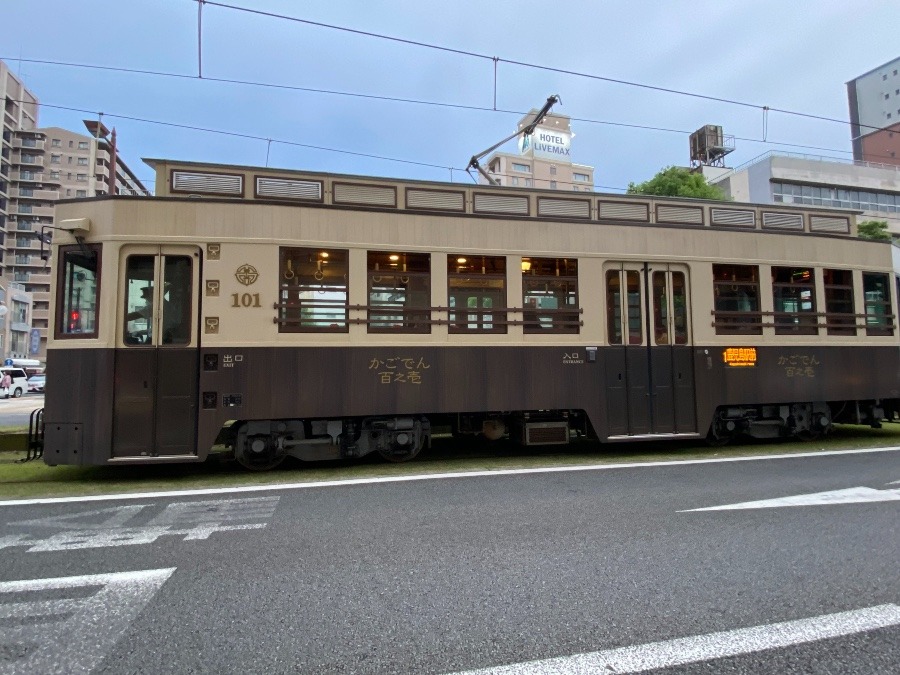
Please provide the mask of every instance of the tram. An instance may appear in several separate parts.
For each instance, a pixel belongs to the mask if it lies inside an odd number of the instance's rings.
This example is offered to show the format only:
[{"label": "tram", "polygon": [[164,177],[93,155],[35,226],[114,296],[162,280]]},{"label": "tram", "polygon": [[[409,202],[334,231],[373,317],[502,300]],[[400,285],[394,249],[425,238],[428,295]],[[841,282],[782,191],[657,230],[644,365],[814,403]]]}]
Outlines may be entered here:
[{"label": "tram", "polygon": [[271,469],[287,456],[310,460],[358,457],[375,452],[392,461],[410,460],[429,444],[437,427],[530,444],[564,444],[583,436],[607,442],[698,438],[721,444],[737,436],[816,438],[841,421],[876,425],[900,405],[900,355],[890,245],[857,239],[854,213],[843,210],[402,180],[151,159],[157,177],[155,197],[110,196],[58,202],[52,249],[53,287],[47,361],[56,383],[45,397],[43,457],[48,464],[98,465],[204,462],[213,446],[225,444],[248,469]]}]

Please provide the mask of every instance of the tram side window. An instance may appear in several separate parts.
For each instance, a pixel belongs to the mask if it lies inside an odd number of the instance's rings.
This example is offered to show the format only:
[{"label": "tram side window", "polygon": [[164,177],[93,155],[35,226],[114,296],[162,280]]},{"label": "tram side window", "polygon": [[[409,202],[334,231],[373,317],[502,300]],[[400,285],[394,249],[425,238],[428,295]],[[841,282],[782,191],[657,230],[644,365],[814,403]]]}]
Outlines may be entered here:
[{"label": "tram side window", "polygon": [[[627,336],[627,344],[634,345],[639,345],[643,343],[643,314],[641,304],[641,288],[639,272],[634,270],[609,270],[606,274],[607,320],[607,336],[610,344],[623,344],[623,336]],[[623,296],[625,300],[625,321],[623,326]],[[625,290],[623,295],[623,285]]]},{"label": "tram side window", "polygon": [[153,343],[154,293],[154,278],[156,255],[129,255],[126,260],[125,285],[125,313],[124,342],[129,345],[148,345]]},{"label": "tram side window", "polygon": [[814,282],[814,269],[805,267],[772,267],[772,280],[775,330],[776,334],[791,334],[814,335],[818,334]]},{"label": "tram side window", "polygon": [[866,334],[871,336],[880,335],[894,335],[893,318],[891,311],[890,280],[888,274],[863,272],[863,286],[865,302]]},{"label": "tram side window", "polygon": [[292,247],[280,247],[279,332],[348,332],[348,250]]},{"label": "tram side window", "polygon": [[162,309],[162,344],[188,344],[191,340],[191,328],[193,321],[191,309],[191,294],[193,283],[191,257],[166,255],[164,259],[163,270]]},{"label": "tram side window", "polygon": [[851,270],[824,269],[823,274],[824,278],[825,304],[827,331],[828,335],[856,335],[856,318],[854,314],[854,294],[852,274]]},{"label": "tram side window", "polygon": [[720,264],[713,264],[715,313],[714,322],[717,334],[762,334],[759,294],[759,275],[758,266]]},{"label": "tram side window", "polygon": [[462,254],[447,256],[448,273],[449,333],[507,333],[506,297],[506,258],[502,256],[476,256]]},{"label": "tram side window", "polygon": [[98,337],[98,312],[99,302],[101,245],[89,245],[87,246],[60,246],[60,263],[57,284],[57,310],[55,338],[87,338]]},{"label": "tram side window", "polygon": [[568,258],[531,258],[522,258],[523,304],[524,334],[548,332],[575,334],[579,332],[580,324],[578,310],[578,279],[577,260]]},{"label": "tram side window", "polygon": [[368,263],[368,333],[385,333],[389,332],[426,334],[431,332],[430,254],[416,253],[369,251],[367,255]]},{"label": "tram side window", "polygon": [[[688,326],[686,285],[684,273],[675,271],[671,272],[654,271],[653,276],[653,333],[655,345],[665,345],[670,344],[683,345],[688,343]],[[671,321],[669,315],[669,299],[666,294],[668,290],[671,294]],[[666,281],[670,281],[671,289]]]}]

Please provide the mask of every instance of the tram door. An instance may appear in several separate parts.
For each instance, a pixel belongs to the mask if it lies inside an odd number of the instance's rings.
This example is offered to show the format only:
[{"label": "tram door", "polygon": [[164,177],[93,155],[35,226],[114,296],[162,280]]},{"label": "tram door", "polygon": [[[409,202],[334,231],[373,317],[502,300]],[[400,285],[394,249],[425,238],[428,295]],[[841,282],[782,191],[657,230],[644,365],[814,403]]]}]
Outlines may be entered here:
[{"label": "tram door", "polygon": [[610,436],[634,436],[659,434],[692,433],[696,431],[693,370],[693,354],[690,337],[688,275],[686,266],[659,264],[623,264],[605,268],[608,352],[606,368],[607,413]]},{"label": "tram door", "polygon": [[198,293],[200,273],[200,252],[196,246],[133,246],[123,248],[121,252],[117,318],[117,346],[115,360],[115,397],[113,417],[113,457],[196,455],[196,421],[199,366]]}]

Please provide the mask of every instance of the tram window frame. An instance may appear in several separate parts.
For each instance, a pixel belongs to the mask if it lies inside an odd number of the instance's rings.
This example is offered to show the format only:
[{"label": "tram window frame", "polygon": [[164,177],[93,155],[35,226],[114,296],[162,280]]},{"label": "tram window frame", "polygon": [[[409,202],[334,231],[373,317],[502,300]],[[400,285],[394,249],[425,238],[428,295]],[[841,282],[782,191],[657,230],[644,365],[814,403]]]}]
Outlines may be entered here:
[{"label": "tram window frame", "polygon": [[[279,297],[277,322],[279,333],[349,333],[349,250],[318,247],[279,247]],[[320,298],[315,295],[336,294],[336,299]]]},{"label": "tram window frame", "polygon": [[853,274],[851,270],[832,269],[827,268],[823,270],[823,282],[825,297],[825,316],[828,335],[856,335],[856,324]]},{"label": "tram window frame", "polygon": [[[891,288],[890,275],[886,273],[862,272],[863,286],[864,310],[867,336],[894,336],[894,324],[892,310]],[[879,289],[872,288],[872,284],[881,281],[883,292],[880,299],[869,294],[879,293]]]},{"label": "tram window frame", "polygon": [[[507,299],[506,257],[465,254],[449,254],[447,258],[448,294],[448,333],[453,334],[504,334],[508,332]],[[454,305],[458,295],[466,296],[467,307],[462,311]],[[471,303],[474,299],[477,303],[474,307]],[[484,301],[492,303],[486,305]],[[498,304],[494,305],[494,299]]]},{"label": "tram window frame", "polygon": [[127,346],[147,346],[154,345],[155,315],[154,299],[156,280],[156,265],[158,256],[154,254],[133,254],[126,257],[125,265],[124,292],[121,299],[125,304],[124,310],[123,341]]},{"label": "tram window frame", "polygon": [[[97,338],[99,334],[100,308],[100,297],[102,274],[102,244],[90,244],[88,245],[63,245],[59,247],[58,256],[60,261],[56,285],[56,317],[54,335],[54,339],[86,339]],[[75,275],[81,273],[79,269],[93,272],[93,289],[89,294],[72,292],[78,290],[69,280],[85,281],[88,279],[77,279]],[[92,330],[84,330],[86,319],[91,319]],[[89,310],[86,314],[85,307]]]},{"label": "tram window frame", "polygon": [[[638,270],[623,269],[610,269],[606,271],[605,286],[607,309],[607,339],[610,345],[621,345],[625,344],[634,346],[644,344],[644,313],[641,274]],[[626,314],[626,321],[622,320],[623,309]],[[624,277],[624,293],[621,285]]]},{"label": "tram window frame", "polygon": [[[369,333],[394,333],[427,334],[431,333],[431,255],[427,253],[414,253],[398,251],[367,251],[367,317]],[[392,292],[398,298],[393,300],[381,297]]]},{"label": "tram window frame", "polygon": [[573,258],[522,257],[521,261],[523,304],[523,333],[528,334],[542,334],[547,333],[576,334],[580,333],[580,322],[578,308],[578,260]]},{"label": "tram window frame", "polygon": [[816,307],[815,282],[815,269],[811,267],[772,266],[771,270],[775,333],[779,335],[818,335],[818,317]]},{"label": "tram window frame", "polygon": [[[714,322],[717,335],[762,335],[762,315],[760,305],[759,265],[713,264]],[[736,303],[737,309],[728,309],[726,303]],[[740,308],[749,303],[750,309]],[[730,316],[721,316],[727,312]]]}]

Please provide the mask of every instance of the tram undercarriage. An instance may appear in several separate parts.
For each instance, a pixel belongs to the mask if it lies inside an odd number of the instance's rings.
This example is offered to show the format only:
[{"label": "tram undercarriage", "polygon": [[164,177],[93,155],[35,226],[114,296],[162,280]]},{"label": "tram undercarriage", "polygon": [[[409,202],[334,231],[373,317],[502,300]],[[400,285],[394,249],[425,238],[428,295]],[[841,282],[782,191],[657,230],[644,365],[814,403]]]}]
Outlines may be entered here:
[{"label": "tram undercarriage", "polygon": [[[246,421],[239,422],[226,429],[220,440],[233,448],[235,460],[250,470],[266,470],[274,468],[289,456],[304,461],[318,461],[362,457],[375,451],[387,461],[400,462],[411,460],[432,441],[432,421],[426,416],[397,416],[339,419],[303,420],[298,419]],[[519,412],[473,413],[433,416],[435,423],[448,428],[454,437],[477,436],[491,442],[508,438],[522,445],[560,445],[569,443],[573,434],[578,437],[592,434],[587,427],[585,415],[580,411]]]},{"label": "tram undercarriage", "polygon": [[861,401],[797,403],[778,405],[755,405],[721,406],[717,408],[707,439],[713,445],[725,444],[733,439],[743,436],[759,439],[768,439],[796,437],[802,440],[813,440],[829,433],[834,423],[867,424],[877,429],[884,418],[894,414],[894,401]]}]

